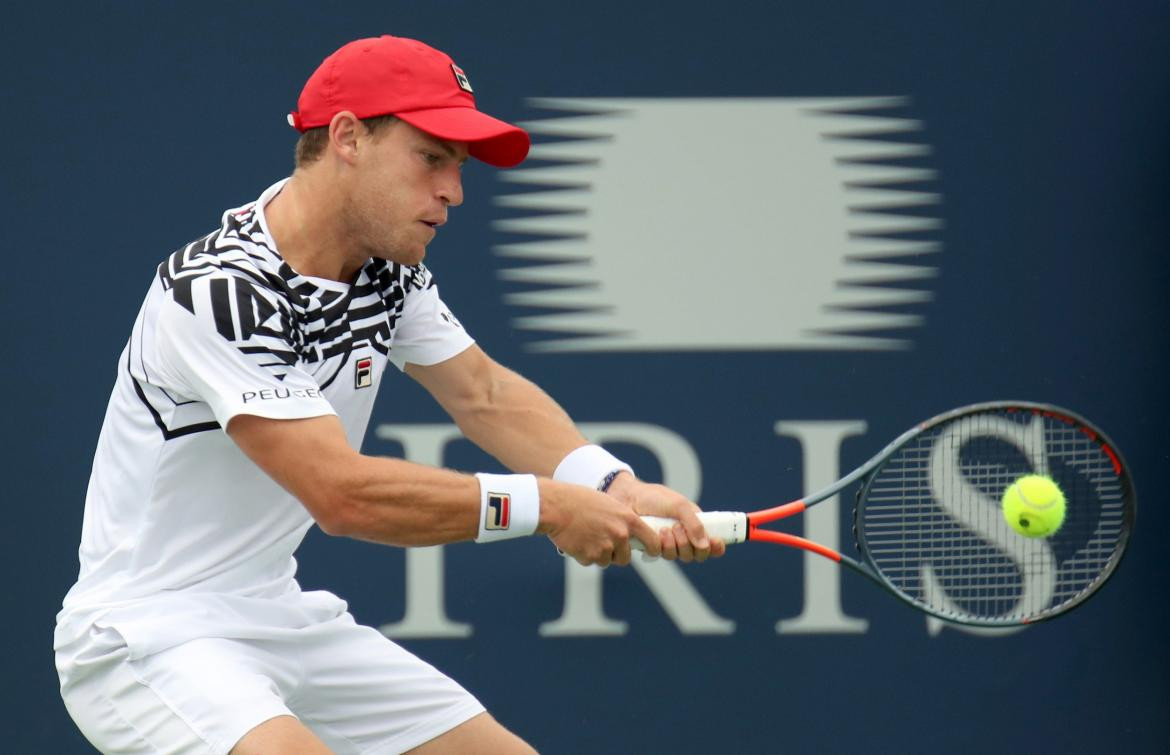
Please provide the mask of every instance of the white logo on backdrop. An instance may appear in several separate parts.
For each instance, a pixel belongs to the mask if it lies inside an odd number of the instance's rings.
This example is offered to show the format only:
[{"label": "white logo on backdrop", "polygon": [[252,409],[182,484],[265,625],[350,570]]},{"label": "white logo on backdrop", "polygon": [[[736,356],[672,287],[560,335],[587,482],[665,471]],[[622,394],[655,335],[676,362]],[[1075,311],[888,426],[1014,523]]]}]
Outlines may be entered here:
[{"label": "white logo on backdrop", "polygon": [[517,189],[495,200],[513,212],[493,225],[508,237],[493,250],[516,263],[499,271],[512,285],[504,299],[515,308],[514,327],[544,333],[525,344],[531,351],[844,350],[902,349],[912,347],[912,330],[922,325],[940,252],[935,171],[923,164],[931,149],[922,141],[921,122],[900,115],[908,100],[892,98],[653,99],[534,99],[529,104],[556,114],[525,124],[538,140],[527,166],[498,174]]}]

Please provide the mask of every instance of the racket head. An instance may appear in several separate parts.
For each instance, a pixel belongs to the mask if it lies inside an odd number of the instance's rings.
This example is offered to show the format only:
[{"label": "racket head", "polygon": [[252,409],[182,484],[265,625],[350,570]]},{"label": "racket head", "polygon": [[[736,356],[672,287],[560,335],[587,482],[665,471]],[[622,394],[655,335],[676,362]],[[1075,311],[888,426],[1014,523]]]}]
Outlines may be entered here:
[{"label": "racket head", "polygon": [[[1000,401],[961,407],[923,422],[887,452],[859,489],[854,514],[854,537],[865,567],[880,583],[917,608],[951,622],[980,626],[1016,626],[1053,618],[1081,604],[1108,580],[1124,555],[1136,516],[1136,496],[1127,465],[1114,444],[1102,431],[1077,414],[1052,405],[1018,401]],[[1001,496],[1016,479],[1029,474],[1049,475],[1061,487],[1066,499],[1066,516],[1060,529],[1045,538],[1028,538],[1011,529],[1002,515]]]}]

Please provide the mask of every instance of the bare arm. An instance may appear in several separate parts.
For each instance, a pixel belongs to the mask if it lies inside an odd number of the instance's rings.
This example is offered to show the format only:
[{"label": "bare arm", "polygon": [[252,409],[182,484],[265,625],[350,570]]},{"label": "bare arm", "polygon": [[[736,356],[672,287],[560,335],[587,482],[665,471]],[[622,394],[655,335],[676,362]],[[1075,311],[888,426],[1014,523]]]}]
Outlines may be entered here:
[{"label": "bare arm", "polygon": [[227,433],[255,463],[301,501],[325,532],[396,545],[427,545],[474,538],[477,533],[480,494],[478,481],[472,476],[391,458],[364,456],[350,447],[339,419],[331,415],[305,419],[279,420],[241,414],[230,421]]},{"label": "bare arm", "polygon": [[[340,422],[334,415],[292,420],[280,420],[240,414],[228,424],[227,433],[251,459],[283,487],[298,498],[326,533],[406,547],[474,539],[479,531],[480,487],[476,477],[396,459],[361,455],[349,446]],[[629,563],[629,535],[652,539],[654,534],[627,505],[611,497],[586,488],[539,477],[540,517],[537,532],[548,535],[560,548],[585,564]]]},{"label": "bare arm", "polygon": [[473,345],[457,356],[433,366],[407,365],[406,372],[427,389],[454,420],[465,436],[513,471],[551,476],[559,462],[571,451],[588,443],[565,411],[540,388],[527,379],[495,362],[477,346]]},{"label": "bare arm", "polygon": [[[567,453],[588,443],[562,408],[535,384],[492,360],[478,346],[474,345],[455,357],[432,366],[407,365],[406,372],[426,388],[455,421],[464,435],[512,470],[550,476]],[[710,555],[723,555],[724,543],[710,540],[696,514],[698,507],[676,492],[662,486],[643,483],[624,473],[616,479],[609,492],[635,512],[676,518],[681,524],[659,534],[658,546],[666,557],[703,561]]]}]

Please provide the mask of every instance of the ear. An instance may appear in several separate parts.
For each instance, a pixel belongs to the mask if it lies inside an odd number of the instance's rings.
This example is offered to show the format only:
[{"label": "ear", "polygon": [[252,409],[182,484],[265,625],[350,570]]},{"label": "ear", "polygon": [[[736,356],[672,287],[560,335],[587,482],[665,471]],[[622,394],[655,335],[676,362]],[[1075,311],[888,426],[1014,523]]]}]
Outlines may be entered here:
[{"label": "ear", "polygon": [[341,111],[333,116],[328,128],[330,150],[344,162],[352,165],[356,160],[359,139],[365,132],[365,126],[351,111]]}]

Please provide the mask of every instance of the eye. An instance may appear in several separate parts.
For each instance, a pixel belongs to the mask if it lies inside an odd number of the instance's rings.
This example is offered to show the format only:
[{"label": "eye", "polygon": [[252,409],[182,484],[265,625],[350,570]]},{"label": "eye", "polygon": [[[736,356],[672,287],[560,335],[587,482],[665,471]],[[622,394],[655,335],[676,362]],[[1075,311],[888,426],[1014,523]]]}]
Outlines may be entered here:
[{"label": "eye", "polygon": [[428,165],[437,165],[441,160],[440,156],[434,153],[425,151],[421,153],[424,160]]}]

